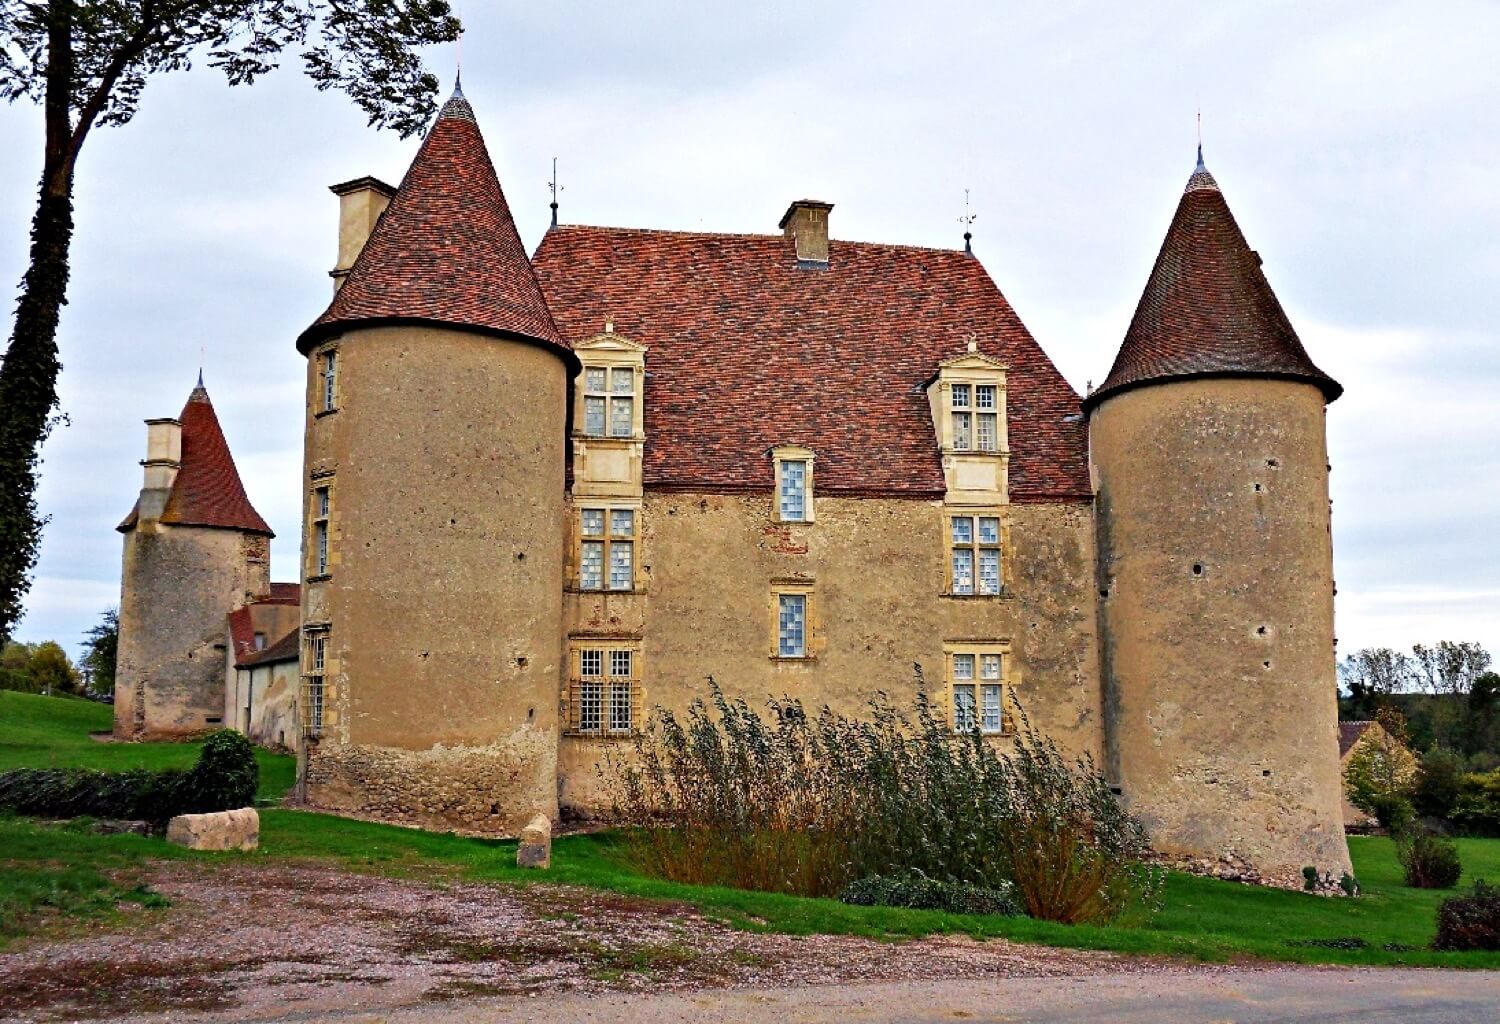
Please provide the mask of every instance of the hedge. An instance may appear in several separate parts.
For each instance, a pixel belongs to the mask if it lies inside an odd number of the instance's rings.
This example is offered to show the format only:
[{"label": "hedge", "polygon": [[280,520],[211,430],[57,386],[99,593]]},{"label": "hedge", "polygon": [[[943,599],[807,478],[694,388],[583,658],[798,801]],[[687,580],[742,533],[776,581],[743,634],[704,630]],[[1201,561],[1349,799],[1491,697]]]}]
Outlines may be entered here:
[{"label": "hedge", "polygon": [[39,817],[68,818],[84,816],[149,821],[159,826],[178,814],[214,812],[253,805],[259,781],[259,771],[251,744],[242,733],[223,729],[207,737],[197,763],[192,768],[155,771],[140,769],[113,773],[82,769],[19,769],[0,774],[0,810]]},{"label": "hedge", "polygon": [[1011,885],[1005,882],[1002,887],[990,887],[942,881],[917,874],[903,877],[873,875],[850,883],[839,895],[840,901],[851,905],[895,907],[942,910],[955,913],[1017,916],[1023,913]]}]

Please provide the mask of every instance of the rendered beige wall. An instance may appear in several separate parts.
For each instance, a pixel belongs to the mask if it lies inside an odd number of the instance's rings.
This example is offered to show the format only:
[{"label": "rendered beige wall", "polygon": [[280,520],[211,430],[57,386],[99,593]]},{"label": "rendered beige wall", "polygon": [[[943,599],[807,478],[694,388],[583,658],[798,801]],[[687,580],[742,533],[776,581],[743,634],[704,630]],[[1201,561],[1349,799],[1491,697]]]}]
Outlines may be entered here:
[{"label": "rendered beige wall", "polygon": [[1091,445],[1098,492],[1104,671],[1111,774],[1120,782],[1127,805],[1147,822],[1157,849],[1178,855],[1238,855],[1264,871],[1294,873],[1307,864],[1336,873],[1350,868],[1341,817],[1336,722],[1332,565],[1324,400],[1317,387],[1290,381],[1213,379],[1146,386],[1106,399],[1091,415]]},{"label": "rendered beige wall", "polygon": [[[440,328],[386,327],[356,330],[339,339],[338,412],[316,416],[309,400],[304,499],[316,485],[331,487],[331,565],[328,579],[304,584],[304,625],[328,624],[324,736],[306,750],[307,799],[314,805],[428,827],[492,833],[514,832],[537,810],[556,816],[557,693],[560,685],[566,368],[559,356],[536,346]],[[309,359],[309,396],[320,394],[316,359]]]},{"label": "rendered beige wall", "polygon": [[124,538],[119,647],[115,692],[115,736],[131,739],[169,739],[189,736],[224,724],[225,699],[224,618],[234,608],[269,595],[268,538],[234,530],[168,525],[144,518]]},{"label": "rendered beige wall", "polygon": [[233,712],[226,714],[225,723],[245,733],[255,744],[274,749],[294,749],[298,738],[297,699],[299,680],[299,667],[296,661],[258,665],[234,670],[230,692]]},{"label": "rendered beige wall", "polygon": [[[695,698],[707,693],[705,678],[712,675],[728,693],[760,706],[772,696],[790,695],[815,708],[825,704],[845,714],[862,715],[878,690],[908,709],[915,692],[912,664],[922,665],[930,692],[945,701],[943,643],[955,640],[1011,640],[1013,657],[1008,672],[1031,718],[1069,750],[1101,755],[1103,734],[1097,666],[1093,518],[1090,504],[1008,506],[1011,544],[1006,553],[1007,596],[991,598],[942,597],[947,556],[941,502],[858,498],[816,498],[815,523],[775,524],[770,495],[646,494],[638,565],[643,594],[568,594],[567,627],[572,634],[639,636],[644,707],[662,706],[680,713]],[[773,660],[770,609],[772,579],[804,576],[813,580],[816,661]],[[564,736],[561,749],[561,799],[568,811],[586,816],[610,810],[597,768],[606,751],[628,755],[629,741]]]}]

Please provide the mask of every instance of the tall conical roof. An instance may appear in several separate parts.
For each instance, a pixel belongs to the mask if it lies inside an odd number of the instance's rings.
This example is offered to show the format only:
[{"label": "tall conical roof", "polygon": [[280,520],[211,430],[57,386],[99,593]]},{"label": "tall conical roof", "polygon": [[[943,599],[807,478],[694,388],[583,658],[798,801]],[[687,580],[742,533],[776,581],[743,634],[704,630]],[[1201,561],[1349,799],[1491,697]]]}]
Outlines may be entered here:
[{"label": "tall conical roof", "polygon": [[1107,379],[1083,401],[1087,409],[1119,391],[1174,379],[1204,377],[1267,377],[1305,380],[1319,387],[1330,402],[1342,394],[1342,387],[1311,361],[1261,269],[1259,256],[1247,244],[1215,179],[1205,167],[1200,146],[1197,165],[1189,179],[1133,319]]},{"label": "tall conical roof", "polygon": [[327,311],[297,341],[302,352],[324,338],[359,324],[420,323],[443,324],[529,340],[563,352],[571,363],[575,358],[560,338],[519,236],[470,104],[458,90],[441,110],[401,184]]},{"label": "tall conical roof", "polygon": [[[272,536],[273,532],[250,502],[200,374],[199,385],[193,389],[181,414],[181,462],[159,521],[166,524],[232,529]],[[139,510],[138,505],[117,528],[124,533],[136,525]]]}]

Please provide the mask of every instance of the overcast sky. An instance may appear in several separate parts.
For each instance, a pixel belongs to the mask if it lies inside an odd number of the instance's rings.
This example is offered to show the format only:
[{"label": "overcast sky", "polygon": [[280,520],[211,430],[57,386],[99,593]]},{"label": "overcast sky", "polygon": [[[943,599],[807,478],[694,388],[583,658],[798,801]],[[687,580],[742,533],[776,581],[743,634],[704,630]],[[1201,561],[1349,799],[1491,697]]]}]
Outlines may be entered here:
[{"label": "overcast sky", "polygon": [[[959,247],[965,188],[971,190],[976,253],[1075,388],[1106,376],[1193,162],[1196,111],[1201,104],[1206,158],[1312,357],[1348,389],[1329,411],[1340,648],[1473,639],[1500,653],[1500,59],[1500,6],[1490,2],[1020,3],[464,3],[456,4],[465,21],[464,82],[528,247],[546,230],[550,159],[560,158],[562,218],[585,224],[771,233],[790,199],[830,200],[835,238]],[[326,185],[368,173],[398,182],[418,144],[371,130],[340,94],[319,94],[291,65],[252,88],[229,89],[209,68],[151,81],[135,122],[91,136],[79,172],[73,275],[61,331],[63,425],[47,444],[40,503],[51,519],[20,639],[77,642],[102,611],[118,602],[121,537],[113,531],[139,491],[146,418],[178,414],[202,361],[207,384],[253,502],[275,530],[273,576],[296,579],[304,363],[292,342],[328,303],[337,206]],[[0,108],[0,281],[20,280],[40,159],[40,119],[34,107]],[[428,57],[447,84],[455,55],[445,47]]]}]

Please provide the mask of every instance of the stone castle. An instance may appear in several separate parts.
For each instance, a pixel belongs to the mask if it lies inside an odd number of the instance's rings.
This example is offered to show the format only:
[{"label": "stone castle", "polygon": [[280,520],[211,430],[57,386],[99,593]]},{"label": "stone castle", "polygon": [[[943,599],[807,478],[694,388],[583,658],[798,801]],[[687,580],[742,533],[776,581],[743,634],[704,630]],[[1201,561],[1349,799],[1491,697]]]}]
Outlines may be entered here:
[{"label": "stone castle", "polygon": [[533,814],[592,816],[608,810],[596,768],[659,706],[681,711],[714,680],[753,703],[784,694],[856,716],[878,691],[906,703],[923,680],[960,729],[1011,743],[1011,694],[1064,749],[1093,755],[1165,854],[1246,861],[1265,873],[1348,869],[1340,806],[1325,408],[1342,390],[1309,359],[1200,155],[1122,345],[1104,384],[1082,398],[1067,384],[972,252],[841,241],[830,235],[830,203],[793,201],[774,234],[720,234],[557,225],[527,256],[468,102],[457,91],[438,116],[398,189],[368,177],[342,184],[334,301],[295,342],[308,361],[300,583],[270,583],[267,528],[247,499],[205,390],[195,389],[180,420],[150,420],[145,488],[127,521],[116,715],[122,737],[173,736],[224,723],[298,750],[302,797],[312,806],[431,828],[511,835]]}]

